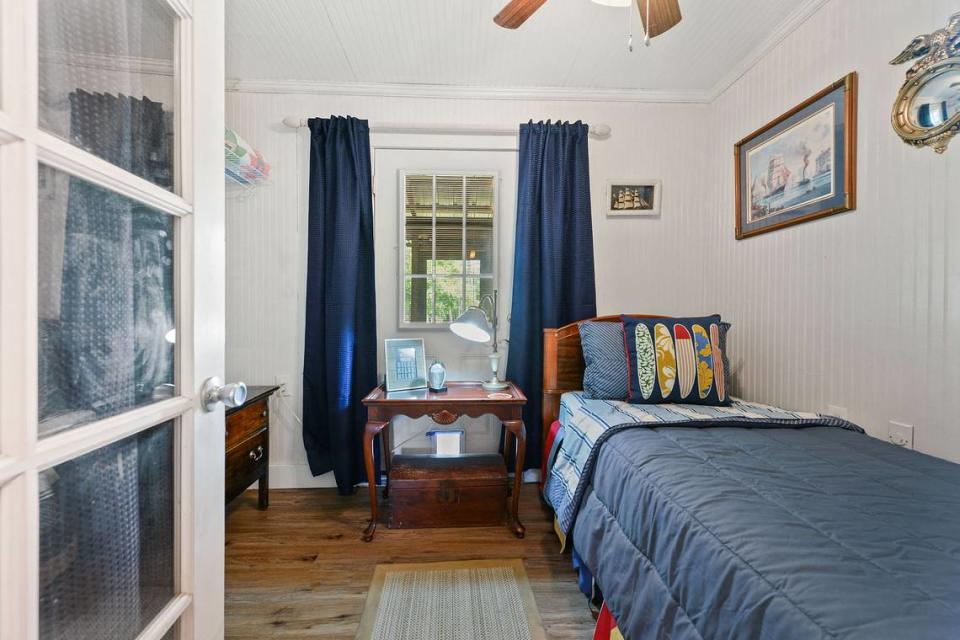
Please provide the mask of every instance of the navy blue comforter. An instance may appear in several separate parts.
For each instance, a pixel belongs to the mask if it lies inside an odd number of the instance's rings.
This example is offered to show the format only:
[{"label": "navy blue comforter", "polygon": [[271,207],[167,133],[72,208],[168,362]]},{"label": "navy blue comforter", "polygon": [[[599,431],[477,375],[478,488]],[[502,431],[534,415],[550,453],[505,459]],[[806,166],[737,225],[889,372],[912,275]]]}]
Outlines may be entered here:
[{"label": "navy blue comforter", "polygon": [[594,575],[627,640],[655,638],[689,639],[937,639],[960,638],[960,465],[890,445],[854,431],[827,427],[792,429],[661,427],[625,429],[603,443],[573,530],[574,545]]}]

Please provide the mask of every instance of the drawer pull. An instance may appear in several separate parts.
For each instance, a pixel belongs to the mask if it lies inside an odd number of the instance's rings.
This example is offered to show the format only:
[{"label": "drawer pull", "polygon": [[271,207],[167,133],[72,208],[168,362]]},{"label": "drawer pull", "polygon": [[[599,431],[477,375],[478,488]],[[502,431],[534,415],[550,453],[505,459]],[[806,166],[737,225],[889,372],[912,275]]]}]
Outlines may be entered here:
[{"label": "drawer pull", "polygon": [[263,417],[267,417],[268,413],[268,411],[269,410],[265,409],[261,412],[261,416]]},{"label": "drawer pull", "polygon": [[251,450],[249,453],[249,458],[255,462],[260,460],[264,454],[263,445],[258,446],[256,450]]}]

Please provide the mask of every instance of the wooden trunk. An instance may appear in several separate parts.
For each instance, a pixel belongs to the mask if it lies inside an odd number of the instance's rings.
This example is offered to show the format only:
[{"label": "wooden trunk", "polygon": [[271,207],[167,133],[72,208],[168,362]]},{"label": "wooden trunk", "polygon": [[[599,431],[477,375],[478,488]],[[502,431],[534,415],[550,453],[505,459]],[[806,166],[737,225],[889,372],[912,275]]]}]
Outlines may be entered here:
[{"label": "wooden trunk", "polygon": [[487,526],[502,525],[506,520],[507,476],[503,458],[497,454],[445,458],[441,457],[400,455],[393,457],[389,478],[390,512],[388,526],[392,528]]}]

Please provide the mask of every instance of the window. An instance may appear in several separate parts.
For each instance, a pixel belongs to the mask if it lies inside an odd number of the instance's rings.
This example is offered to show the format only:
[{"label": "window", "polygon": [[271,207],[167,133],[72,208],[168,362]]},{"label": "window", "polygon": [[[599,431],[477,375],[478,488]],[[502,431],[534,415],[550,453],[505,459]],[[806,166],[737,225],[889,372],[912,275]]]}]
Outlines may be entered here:
[{"label": "window", "polygon": [[478,305],[482,295],[493,295],[496,260],[495,245],[496,191],[498,180],[494,173],[476,173],[403,172],[401,182],[403,193],[400,232],[403,249],[402,266],[401,326],[446,325],[468,307]]}]

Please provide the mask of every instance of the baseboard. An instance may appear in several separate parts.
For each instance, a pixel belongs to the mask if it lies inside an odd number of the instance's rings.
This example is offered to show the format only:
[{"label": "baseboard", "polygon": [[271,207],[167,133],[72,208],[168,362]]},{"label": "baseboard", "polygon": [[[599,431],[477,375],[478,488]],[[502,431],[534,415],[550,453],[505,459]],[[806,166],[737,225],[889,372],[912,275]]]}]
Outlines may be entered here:
[{"label": "baseboard", "polygon": [[271,489],[314,488],[336,488],[335,476],[331,472],[314,477],[311,473],[308,465],[286,464],[275,465],[271,464],[269,468],[270,475],[269,480]]}]

